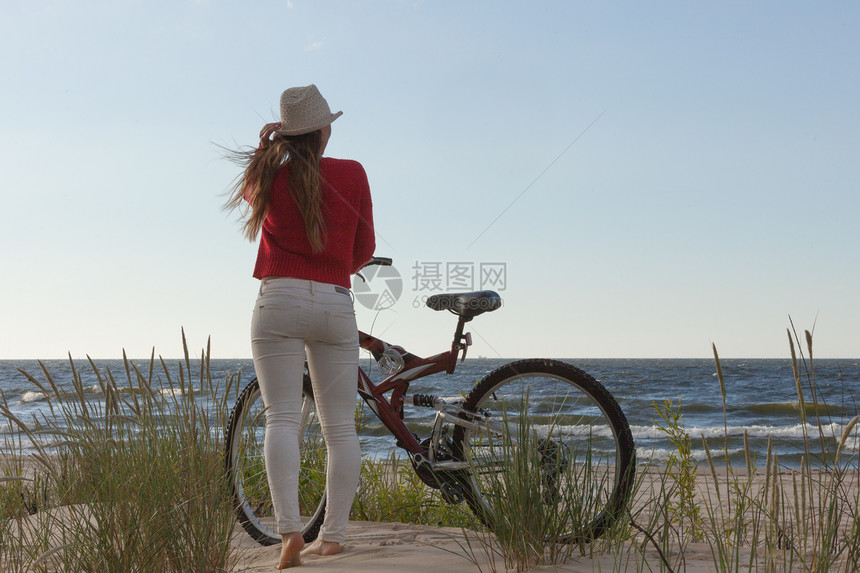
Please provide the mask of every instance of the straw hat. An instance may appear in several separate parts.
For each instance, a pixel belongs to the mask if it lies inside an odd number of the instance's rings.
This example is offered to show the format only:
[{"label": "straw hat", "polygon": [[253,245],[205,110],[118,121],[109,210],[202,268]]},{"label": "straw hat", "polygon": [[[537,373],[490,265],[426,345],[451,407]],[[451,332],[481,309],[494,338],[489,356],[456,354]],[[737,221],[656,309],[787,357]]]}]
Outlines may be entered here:
[{"label": "straw hat", "polygon": [[281,127],[276,133],[283,135],[300,135],[318,130],[330,124],[341,115],[342,111],[332,114],[328,104],[315,85],[312,84],[308,86],[289,88],[282,93],[280,101]]}]

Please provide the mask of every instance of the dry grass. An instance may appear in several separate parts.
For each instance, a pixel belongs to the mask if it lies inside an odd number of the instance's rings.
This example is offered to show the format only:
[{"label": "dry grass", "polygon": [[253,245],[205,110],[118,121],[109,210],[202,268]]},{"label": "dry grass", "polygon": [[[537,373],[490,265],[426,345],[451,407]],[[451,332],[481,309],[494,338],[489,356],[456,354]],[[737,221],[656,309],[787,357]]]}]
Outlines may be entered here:
[{"label": "dry grass", "polygon": [[[620,520],[612,530],[586,547],[580,545],[578,555],[611,557],[613,571],[686,571],[688,556],[694,556],[700,565],[703,555],[711,555],[707,569],[723,572],[748,571],[777,572],[851,572],[860,570],[860,460],[858,456],[856,428],[859,417],[844,421],[841,436],[826,436],[832,420],[823,417],[827,407],[816,386],[812,356],[812,335],[805,332],[806,356],[800,349],[798,337],[789,332],[793,362],[792,383],[797,390],[801,422],[813,429],[805,441],[805,451],[800,468],[783,467],[770,447],[762,464],[752,455],[746,435],[744,467],[735,467],[728,455],[728,434],[724,441],[726,452],[713,452],[702,438],[707,457],[704,468],[690,463],[690,442],[698,437],[686,435],[680,410],[670,402],[654,405],[660,419],[655,420],[677,449],[665,467],[639,468],[626,519]],[[536,478],[526,479],[516,468],[533,466],[526,452],[513,452],[526,458],[512,459],[510,471],[503,479],[505,490],[494,510],[502,515],[501,523],[521,527],[519,536],[503,530],[471,539],[461,548],[477,567],[479,556],[500,556],[482,568],[499,572],[508,568],[520,571],[548,561],[546,555],[559,556],[550,563],[562,563],[576,553],[559,551],[553,539],[554,523],[535,509]],[[719,357],[714,347],[715,363],[723,398],[725,422],[725,386]],[[822,417],[807,415],[807,411],[822,413]]]},{"label": "dry grass", "polygon": [[[31,373],[22,373],[47,396],[51,414],[30,421],[16,418],[3,397],[0,413],[17,432],[4,433],[3,481],[0,485],[0,509],[5,517],[0,524],[0,571],[106,571],[213,572],[230,570],[233,522],[223,469],[223,432],[227,392],[209,377],[208,350],[202,354],[200,372],[193,372],[186,348],[186,359],[177,371],[153,356],[144,372],[126,359],[122,384],[110,370],[100,370],[92,360],[88,365],[98,380],[103,400],[97,403],[86,394],[80,373],[73,361],[73,392],[63,392],[44,365],[40,379]],[[36,453],[24,456],[23,439],[30,442]],[[205,391],[207,400],[197,398]]]},{"label": "dry grass", "polygon": [[[48,396],[53,417],[24,421],[13,416],[3,398],[0,413],[8,426],[0,466],[0,569],[4,571],[229,571],[234,561],[229,542],[234,524],[223,472],[223,431],[233,377],[228,376],[220,386],[209,377],[208,352],[203,352],[199,372],[193,372],[188,357],[177,373],[153,356],[143,372],[127,360],[121,385],[110,371],[88,364],[98,378],[104,399],[97,404],[87,395],[76,372],[73,393],[62,393],[47,370],[27,377]],[[527,569],[539,563],[560,563],[577,556],[610,556],[613,571],[682,571],[690,555],[710,554],[710,569],[723,572],[760,571],[850,572],[860,570],[860,463],[856,441],[857,417],[846,421],[832,448],[824,433],[832,421],[814,415],[827,407],[815,384],[811,334],[806,332],[806,353],[789,333],[794,367],[791,382],[797,390],[801,421],[811,427],[800,468],[785,468],[770,448],[762,461],[754,458],[747,443],[744,464],[737,468],[723,452],[707,449],[707,462],[698,468],[690,464],[689,445],[700,437],[686,435],[682,417],[672,404],[662,404],[661,424],[678,449],[675,467],[649,467],[639,470],[627,514],[598,541],[562,546],[553,541],[560,521],[569,527],[570,517],[541,511],[541,490],[534,478],[534,448],[517,447],[499,487],[495,534],[485,530],[465,537],[461,551],[486,570]],[[362,486],[353,509],[353,518],[478,528],[463,506],[446,506],[435,491],[423,486],[403,460],[364,463]],[[23,455],[23,438],[36,445],[36,454]],[[718,379],[725,394],[720,358],[714,348]],[[574,498],[588,498],[584,490],[569,489]],[[583,499],[570,499],[573,512]],[[529,445],[527,432],[516,443]],[[576,479],[587,484],[588,475]]]}]

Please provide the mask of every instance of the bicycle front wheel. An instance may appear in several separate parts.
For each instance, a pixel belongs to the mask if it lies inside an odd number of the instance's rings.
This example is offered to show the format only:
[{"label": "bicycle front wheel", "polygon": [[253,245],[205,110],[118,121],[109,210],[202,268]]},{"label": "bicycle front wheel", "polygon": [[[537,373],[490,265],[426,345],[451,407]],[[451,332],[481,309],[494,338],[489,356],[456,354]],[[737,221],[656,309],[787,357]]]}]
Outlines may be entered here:
[{"label": "bicycle front wheel", "polygon": [[[229,418],[226,445],[226,467],[237,517],[246,531],[262,545],[273,545],[281,542],[276,523],[264,458],[265,424],[265,409],[256,377],[243,389]],[[299,432],[301,461],[299,480],[299,502],[302,519],[302,534],[306,542],[314,540],[318,534],[324,518],[326,505],[325,488],[326,466],[326,449],[315,409],[314,398],[309,376],[305,374],[303,388],[301,423]]]},{"label": "bicycle front wheel", "polygon": [[529,527],[527,520],[549,525],[544,534],[560,542],[588,542],[603,534],[620,516],[630,495],[635,471],[635,449],[628,421],[614,399],[601,384],[585,372],[561,361],[532,359],[514,362],[496,369],[479,382],[467,397],[463,407],[474,414],[466,415],[472,423],[467,427],[458,425],[454,431],[453,446],[455,457],[468,463],[468,476],[464,480],[466,500],[475,514],[491,529]]}]

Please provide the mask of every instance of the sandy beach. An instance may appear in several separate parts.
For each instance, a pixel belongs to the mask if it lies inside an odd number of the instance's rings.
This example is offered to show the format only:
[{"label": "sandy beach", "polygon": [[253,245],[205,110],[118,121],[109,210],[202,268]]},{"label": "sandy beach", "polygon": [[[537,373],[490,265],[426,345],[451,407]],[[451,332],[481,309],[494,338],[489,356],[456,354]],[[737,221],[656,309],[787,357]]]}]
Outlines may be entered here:
[{"label": "sandy beach", "polygon": [[[311,556],[304,559],[301,569],[318,573],[341,573],[345,571],[421,573],[425,572],[506,571],[503,560],[496,556],[495,569],[487,555],[477,555],[478,563],[473,563],[467,556],[467,548],[463,531],[459,529],[392,523],[350,522],[347,534],[348,539],[341,554],[328,557]],[[261,547],[238,527],[233,542],[236,552],[237,562],[234,571],[244,573],[272,572],[280,551],[280,546]],[[597,558],[580,557],[558,566],[540,566],[530,570],[575,573],[613,570],[615,556],[605,555]],[[706,544],[696,544],[688,549],[687,571],[708,571],[713,569],[710,552]],[[659,557],[653,550],[647,553],[648,562],[658,569]],[[479,553],[482,547],[478,544],[475,548]],[[635,565],[631,563],[629,568],[634,569]]]},{"label": "sandy beach", "polygon": [[[311,556],[305,558],[301,569],[320,573],[350,571],[367,572],[454,572],[465,571],[498,572],[507,571],[503,558],[489,553],[488,534],[454,528],[398,523],[351,521],[347,533],[347,541],[339,555],[325,557]],[[617,541],[609,548],[599,542],[583,549],[583,554],[577,554],[562,564],[533,567],[532,571],[554,571],[566,573],[660,569],[661,557],[654,545],[646,542],[644,535],[634,533],[634,537],[626,541]],[[656,536],[661,526],[649,525],[649,520],[672,485],[660,468],[641,468],[637,480],[639,484],[632,506],[635,521]],[[237,523],[233,529],[231,571],[238,573],[268,572],[273,570],[280,551],[279,546],[261,547]],[[677,541],[674,537],[666,556],[676,571],[703,572],[717,569],[710,545],[705,541],[685,540],[681,565]],[[719,514],[718,503],[726,503],[725,469],[716,468],[721,487],[715,488],[710,470],[700,465],[696,475],[695,505],[700,508],[705,530],[713,529],[707,513],[710,508]],[[791,517],[794,510],[794,470],[781,469],[777,476],[782,484],[784,511]],[[856,507],[858,496],[858,472],[853,470],[844,476],[839,497]],[[750,481],[743,471],[736,471],[733,478],[735,484],[749,484],[752,498],[763,499],[758,495],[765,482],[764,471],[757,471]],[[819,503],[812,499],[822,487],[812,487],[805,496],[809,519]],[[743,543],[739,553],[740,570],[748,570],[750,547]],[[67,507],[46,510],[61,520],[71,513]],[[844,514],[840,531],[851,532],[850,515]],[[813,473],[813,480],[827,482],[827,476],[817,471]],[[31,458],[24,463],[25,475],[33,470],[33,462]],[[24,519],[32,523],[41,523],[37,514]],[[591,547],[603,552],[593,555],[588,554]],[[59,523],[50,519],[43,523]]]},{"label": "sandy beach", "polygon": [[[302,566],[319,573],[350,571],[423,572],[506,571],[503,559],[497,555],[493,561],[486,553],[477,533],[452,528],[394,523],[350,522],[343,553],[330,557],[307,557]],[[595,556],[579,555],[560,565],[535,566],[531,571],[554,571],[565,573],[641,570],[644,560],[652,570],[659,570],[662,558],[652,544],[645,544],[644,555],[629,542],[617,551]],[[271,571],[279,554],[279,546],[261,547],[237,526],[233,540],[237,561],[235,571],[244,573]],[[645,469],[640,476],[641,484],[633,508],[634,515],[640,510],[636,520],[645,525],[655,496],[659,496],[664,476],[658,469]],[[684,552],[684,566],[674,569],[692,572],[716,571],[714,556],[707,542],[687,542]],[[709,468],[700,466],[697,471],[696,503],[701,509],[707,522],[706,507],[714,508],[717,498]],[[843,494],[856,500],[857,486],[856,474],[845,481]],[[751,490],[756,493],[765,483],[764,471],[759,471],[752,477]],[[779,475],[785,491],[792,489],[792,470],[780,470]],[[717,468],[717,476],[721,483],[719,490],[721,496],[725,497],[725,468]],[[749,561],[750,549],[743,546],[740,551],[741,570],[747,570],[743,564]],[[734,478],[740,483],[748,482],[745,471],[735,471]],[[671,553],[665,557],[676,564],[679,556]],[[474,551],[470,557],[467,535]],[[792,501],[787,500],[787,509],[793,510]]]},{"label": "sandy beach", "polygon": [[[352,521],[349,525],[342,554],[327,557],[311,556],[304,558],[301,569],[321,573],[350,571],[363,572],[456,572],[465,571],[501,572],[506,570],[503,558],[498,555],[490,556],[487,551],[486,535],[451,527],[438,527],[391,522],[387,523]],[[232,535],[233,563],[230,571],[237,573],[272,572],[279,555],[280,545],[264,547],[258,544],[237,523]],[[534,567],[532,571],[554,571],[566,573],[579,573],[617,569],[618,555],[604,554],[596,557],[582,556],[570,560],[562,565],[549,565]],[[687,571],[708,571],[712,569],[712,559],[707,544],[693,544],[687,548]],[[652,567],[659,568],[660,556],[651,548],[647,548],[645,558]],[[70,513],[65,507],[47,510],[54,518],[65,520]],[[634,569],[641,559],[634,550],[629,558],[629,568]],[[29,475],[33,468],[33,460],[25,460],[25,473]],[[40,514],[31,515],[27,520],[34,524],[40,522]],[[649,487],[659,473],[645,477]],[[627,565],[622,561],[621,570],[628,570]]]},{"label": "sandy beach", "polygon": [[[349,525],[346,544],[341,554],[329,557],[310,556],[304,559],[302,566],[319,573],[350,571],[373,572],[415,572],[506,571],[503,557],[489,555],[481,534],[456,528],[396,523],[385,523],[352,521]],[[280,546],[261,547],[237,525],[233,539],[237,559],[235,571],[245,573],[271,571],[279,556]],[[616,555],[605,554],[597,557],[582,556],[572,559],[561,565],[547,565],[535,567],[531,571],[555,571],[567,573],[578,573],[614,570]],[[687,549],[687,571],[709,571],[714,567],[709,547],[703,543],[690,545]],[[644,477],[642,492],[659,487],[659,473],[649,473]],[[645,558],[652,567],[659,568],[660,558],[654,548],[648,548]],[[631,561],[630,568],[635,569],[635,564]],[[621,570],[627,570],[627,566],[622,565]]]}]

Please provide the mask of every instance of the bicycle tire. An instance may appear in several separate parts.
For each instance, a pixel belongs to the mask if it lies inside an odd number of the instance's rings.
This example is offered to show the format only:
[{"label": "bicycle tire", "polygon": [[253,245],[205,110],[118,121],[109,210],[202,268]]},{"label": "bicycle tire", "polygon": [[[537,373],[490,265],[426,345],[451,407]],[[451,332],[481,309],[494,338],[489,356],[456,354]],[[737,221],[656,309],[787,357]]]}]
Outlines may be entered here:
[{"label": "bicycle tire", "polygon": [[[611,394],[593,377],[571,365],[557,360],[529,359],[514,362],[500,367],[485,376],[467,396],[463,408],[476,414],[467,416],[475,420],[488,420],[505,431],[493,438],[492,433],[456,426],[452,443],[454,457],[469,464],[468,475],[463,478],[465,498],[471,510],[489,529],[494,529],[496,508],[510,503],[514,487],[526,488],[537,505],[549,505],[558,520],[551,536],[563,543],[589,542],[602,535],[622,514],[630,496],[635,474],[635,447],[626,417]],[[517,474],[515,469],[516,448],[524,451],[531,447],[525,454],[524,470]],[[522,475],[524,481],[517,482],[517,475]]]},{"label": "bicycle tire", "polygon": [[[239,521],[247,533],[260,544],[266,546],[281,543],[281,538],[277,530],[263,454],[263,447],[265,436],[265,411],[258,382],[255,377],[241,392],[229,418],[226,440],[226,467],[234,507]],[[300,433],[301,468],[299,482],[299,502],[303,525],[301,531],[305,542],[311,542],[317,537],[325,515],[326,504],[325,483],[326,449],[314,407],[314,398],[309,376],[305,372],[303,388],[303,428]]]}]

